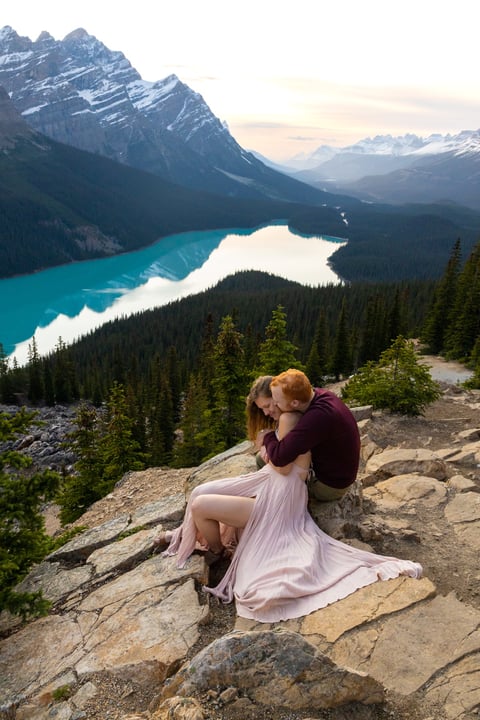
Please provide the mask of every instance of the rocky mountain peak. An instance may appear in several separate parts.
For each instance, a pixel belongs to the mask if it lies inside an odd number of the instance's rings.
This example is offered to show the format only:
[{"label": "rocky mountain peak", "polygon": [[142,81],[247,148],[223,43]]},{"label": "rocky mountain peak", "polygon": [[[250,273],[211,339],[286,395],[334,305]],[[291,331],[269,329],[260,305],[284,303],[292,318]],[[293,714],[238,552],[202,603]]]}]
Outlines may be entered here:
[{"label": "rocky mountain peak", "polygon": [[49,43],[56,42],[54,38],[51,34],[46,31],[42,31],[38,37],[36,43]]},{"label": "rocky mountain peak", "polygon": [[1,53],[6,52],[10,53],[17,52],[23,52],[29,50],[32,44],[29,38],[19,36],[11,26],[7,25],[0,29],[0,46],[2,49]]},{"label": "rocky mountain peak", "polygon": [[65,36],[64,41],[65,42],[72,40],[76,41],[77,40],[85,40],[89,38],[95,40],[94,36],[92,36],[83,28],[78,28]]},{"label": "rocky mountain peak", "polygon": [[202,97],[173,75],[155,82],[144,81],[122,52],[111,50],[84,29],[78,28],[70,33],[61,41],[56,41],[46,33],[34,44],[27,38],[20,38],[11,27],[5,26],[0,32],[0,84],[5,87],[17,109],[33,129],[53,139],[155,174],[166,180],[195,189],[226,195],[256,198],[272,197],[292,201],[317,202],[321,199],[319,191],[268,168],[251,154],[242,149],[225,126],[212,112]]},{"label": "rocky mountain peak", "polygon": [[126,69],[130,70],[127,80],[136,79],[141,79],[139,74],[133,68],[122,52],[118,51],[112,51],[94,36],[90,34],[83,28],[78,28],[65,36],[64,40],[59,43],[60,47],[76,59],[81,61],[85,60],[93,65],[104,69],[106,73],[110,73],[115,72],[115,66],[121,65],[124,71]]}]

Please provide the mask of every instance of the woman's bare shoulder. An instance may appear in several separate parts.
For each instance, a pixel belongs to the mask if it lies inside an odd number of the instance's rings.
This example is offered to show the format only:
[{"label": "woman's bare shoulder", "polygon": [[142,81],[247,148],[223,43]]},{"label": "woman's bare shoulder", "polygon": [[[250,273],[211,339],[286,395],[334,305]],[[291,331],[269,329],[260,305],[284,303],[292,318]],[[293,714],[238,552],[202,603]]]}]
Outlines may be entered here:
[{"label": "woman's bare shoulder", "polygon": [[293,411],[291,412],[283,412],[280,416],[278,423],[278,428],[279,432],[282,436],[291,430],[297,423],[302,416],[300,412]]}]

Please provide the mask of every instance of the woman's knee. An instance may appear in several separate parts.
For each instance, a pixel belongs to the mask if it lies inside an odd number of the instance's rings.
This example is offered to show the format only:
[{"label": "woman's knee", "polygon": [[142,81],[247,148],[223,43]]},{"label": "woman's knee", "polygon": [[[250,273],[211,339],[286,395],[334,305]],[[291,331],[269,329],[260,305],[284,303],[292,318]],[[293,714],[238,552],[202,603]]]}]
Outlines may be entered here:
[{"label": "woman's knee", "polygon": [[194,516],[199,514],[204,515],[205,511],[208,506],[208,496],[203,494],[198,494],[194,496],[192,492],[191,501],[190,499],[191,507],[191,511]]}]

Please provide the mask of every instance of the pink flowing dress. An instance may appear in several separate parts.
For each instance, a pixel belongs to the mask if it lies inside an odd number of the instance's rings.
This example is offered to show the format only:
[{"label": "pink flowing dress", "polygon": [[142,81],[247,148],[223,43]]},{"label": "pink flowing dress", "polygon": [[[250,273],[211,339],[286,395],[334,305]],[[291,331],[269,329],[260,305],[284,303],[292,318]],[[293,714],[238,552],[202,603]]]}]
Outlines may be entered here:
[{"label": "pink flowing dress", "polygon": [[164,556],[177,556],[177,567],[183,567],[194,549],[207,549],[204,539],[199,536],[191,514],[190,505],[192,498],[199,494],[212,493],[256,498],[247,526],[237,534],[233,528],[222,527],[222,539],[225,544],[235,535],[239,539],[230,564],[221,582],[214,588],[203,589],[227,603],[235,600],[237,614],[242,617],[270,623],[304,616],[349,595],[358,589],[380,580],[384,580],[406,575],[417,578],[423,573],[421,565],[411,561],[375,554],[352,547],[329,536],[317,526],[307,509],[308,497],[304,469],[295,464],[288,475],[282,475],[270,465],[250,474],[208,482],[196,487],[188,503],[183,523],[175,532]]}]

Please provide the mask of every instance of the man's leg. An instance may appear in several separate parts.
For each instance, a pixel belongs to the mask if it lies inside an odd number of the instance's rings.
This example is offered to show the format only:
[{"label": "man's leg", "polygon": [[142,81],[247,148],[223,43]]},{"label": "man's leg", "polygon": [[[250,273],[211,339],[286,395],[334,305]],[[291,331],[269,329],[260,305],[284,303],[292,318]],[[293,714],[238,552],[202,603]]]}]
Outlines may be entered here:
[{"label": "man's leg", "polygon": [[260,452],[257,452],[255,456],[256,466],[258,470],[263,468],[266,464],[266,463],[261,456]]},{"label": "man's leg", "polygon": [[320,481],[317,477],[313,476],[307,482],[309,497],[313,500],[324,502],[329,502],[341,499],[349,489],[350,486],[343,488],[333,488]]}]

